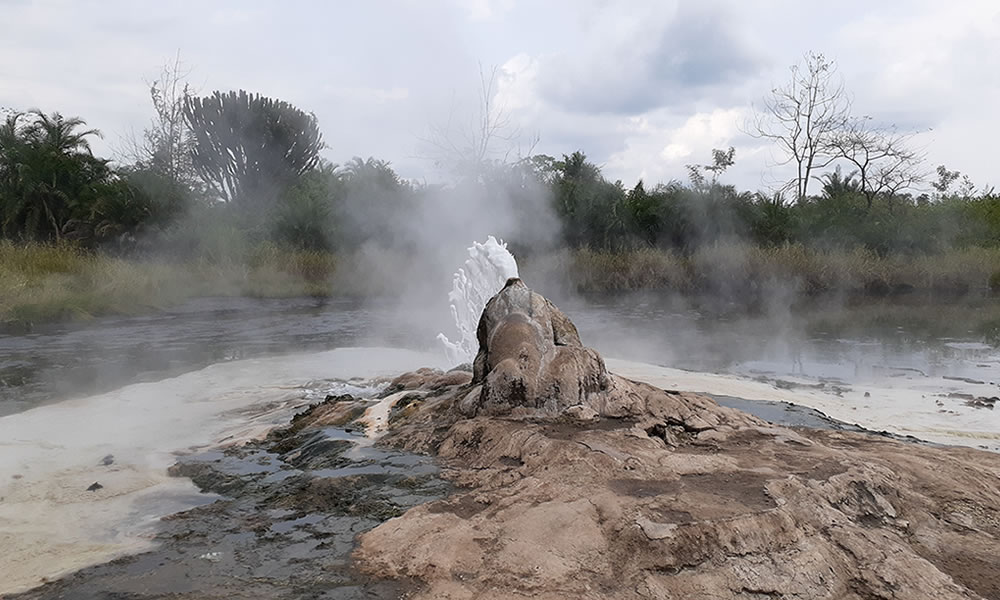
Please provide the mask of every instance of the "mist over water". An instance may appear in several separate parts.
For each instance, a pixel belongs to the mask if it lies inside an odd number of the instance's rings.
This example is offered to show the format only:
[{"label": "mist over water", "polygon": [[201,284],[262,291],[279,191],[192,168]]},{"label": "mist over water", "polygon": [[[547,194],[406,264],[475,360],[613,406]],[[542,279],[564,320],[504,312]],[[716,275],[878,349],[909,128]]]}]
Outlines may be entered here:
[{"label": "mist over water", "polygon": [[[443,286],[425,300],[406,287],[390,298],[323,300],[203,299],[154,316],[102,319],[82,327],[56,327],[26,335],[0,338],[0,447],[0,495],[12,500],[0,509],[0,537],[10,550],[0,563],[19,576],[3,584],[16,589],[46,577],[149,548],[148,534],[157,517],[205,502],[187,479],[166,477],[166,468],[180,456],[250,439],[286,422],[302,407],[331,393],[372,393],[392,375],[424,366],[447,368],[475,352],[475,328],[483,305],[509,276],[520,274],[515,260],[502,243],[491,237],[473,244],[449,295]],[[875,303],[845,308],[845,304],[805,307],[778,302],[758,314],[724,311],[670,294],[582,295],[560,290],[552,298],[577,326],[585,344],[603,353],[612,371],[662,387],[765,402],[795,402],[843,421],[945,443],[956,443],[998,450],[999,423],[993,409],[970,407],[966,399],[997,394],[1000,383],[1000,350],[974,320],[949,318],[941,306],[905,306]],[[987,320],[998,305],[993,300],[948,308]],[[434,336],[451,325],[459,330],[455,341]],[[117,532],[96,549],[92,542],[108,530]],[[87,487],[97,479],[107,493],[93,494]],[[113,455],[110,468],[101,459]]]},{"label": "mist over water", "polygon": [[[1000,381],[1000,353],[988,327],[991,312],[1000,312],[997,301],[965,303],[946,310],[936,304],[916,305],[895,301],[872,302],[837,310],[819,306],[755,315],[718,313],[673,296],[652,293],[565,295],[549,295],[575,322],[585,343],[607,356],[699,371],[837,378],[847,381],[902,373],[898,369],[917,369],[928,374]],[[192,301],[160,314],[128,318],[104,318],[83,325],[50,327],[28,335],[0,337],[0,415],[23,411],[34,406],[110,390],[135,381],[154,381],[219,362],[354,346],[390,346],[444,354],[435,334],[455,331],[443,288],[432,302],[401,305],[398,299],[207,299]],[[522,274],[530,288],[539,289],[530,274]]]}]

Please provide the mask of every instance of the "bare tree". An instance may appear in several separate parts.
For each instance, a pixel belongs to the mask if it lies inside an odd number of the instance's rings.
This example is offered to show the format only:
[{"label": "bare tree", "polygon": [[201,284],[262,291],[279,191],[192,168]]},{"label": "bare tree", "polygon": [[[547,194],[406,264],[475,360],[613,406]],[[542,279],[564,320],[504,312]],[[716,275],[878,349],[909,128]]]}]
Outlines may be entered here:
[{"label": "bare tree", "polygon": [[179,52],[171,62],[165,63],[158,78],[147,83],[155,114],[149,125],[140,136],[133,133],[124,139],[118,153],[125,160],[145,166],[177,183],[184,183],[190,187],[197,179],[191,160],[193,140],[185,123],[183,114],[184,102],[194,94],[186,80],[190,72],[182,65]]},{"label": "bare tree", "polygon": [[778,165],[794,164],[796,169],[795,178],[785,184],[785,189],[794,189],[798,201],[805,199],[809,183],[815,171],[829,166],[836,158],[829,145],[831,138],[839,132],[848,120],[850,101],[841,78],[837,77],[835,63],[821,54],[809,52],[804,56],[804,64],[791,66],[791,79],[787,84],[772,89],[760,108],[754,107],[753,114],[744,125],[744,130],[751,136],[776,142],[783,156]]},{"label": "bare tree", "polygon": [[527,152],[522,145],[522,133],[520,127],[515,125],[506,106],[497,99],[497,89],[500,70],[496,65],[487,71],[480,63],[479,72],[478,107],[471,115],[461,116],[457,106],[452,106],[447,120],[442,124],[434,124],[429,129],[429,136],[420,139],[429,149],[430,157],[434,162],[458,175],[478,177],[494,162],[509,163],[512,157],[519,159],[529,156],[537,141],[537,137],[533,137],[527,144]]},{"label": "bare tree", "polygon": [[856,169],[860,193],[865,196],[869,210],[875,198],[883,196],[887,199],[891,210],[894,197],[924,180],[927,174],[922,168],[924,155],[909,146],[914,133],[900,133],[894,126],[882,127],[873,124],[870,116],[850,119],[828,142],[834,159],[843,159]]}]

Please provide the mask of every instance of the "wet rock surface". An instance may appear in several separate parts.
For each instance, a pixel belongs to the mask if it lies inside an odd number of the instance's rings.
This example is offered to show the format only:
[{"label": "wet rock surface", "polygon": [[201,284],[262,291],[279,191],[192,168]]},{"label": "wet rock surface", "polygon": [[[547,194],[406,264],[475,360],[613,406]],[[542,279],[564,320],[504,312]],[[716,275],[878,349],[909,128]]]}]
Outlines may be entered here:
[{"label": "wet rock surface", "polygon": [[467,416],[483,415],[532,414],[556,415],[571,406],[583,406],[602,413],[623,412],[623,407],[610,404],[630,400],[614,390],[614,382],[597,352],[583,346],[575,326],[559,309],[541,295],[532,291],[519,279],[513,278],[486,304],[477,329],[479,351],[473,363],[472,387],[458,408]]},{"label": "wet rock surface", "polygon": [[[607,374],[596,352],[580,360],[556,360],[563,347],[556,343],[553,313],[530,292],[514,288],[500,310],[486,310],[480,328],[481,349],[471,384],[439,387],[391,429],[385,442],[437,455],[457,489],[449,497],[415,507],[401,517],[363,534],[355,556],[358,568],[373,578],[418,581],[417,598],[635,598],[694,599],[827,598],[831,599],[1000,598],[1000,572],[994,560],[1000,548],[1000,455],[963,448],[939,448],[857,431],[810,413],[792,416],[827,428],[781,427],[696,394],[662,390]],[[572,374],[597,384],[555,389],[547,384]]]},{"label": "wet rock surface", "polygon": [[311,417],[324,416],[338,422],[369,403],[339,396],[316,405],[297,418],[289,428],[273,433],[267,440],[237,448],[185,457],[170,469],[173,475],[191,478],[203,491],[219,495],[216,502],[164,518],[155,539],[158,547],[153,551],[95,566],[11,598],[25,599],[270,598],[320,598],[341,599],[406,597],[417,584],[406,579],[376,581],[354,569],[350,557],[357,535],[423,502],[443,497],[449,489],[431,459],[390,449],[374,448],[370,441],[337,427],[304,425]]},{"label": "wet rock surface", "polygon": [[[545,598],[699,599],[826,598],[831,599],[1000,598],[1000,455],[963,448],[941,448],[870,434],[809,411],[661,389],[610,374],[598,353],[583,346],[570,320],[549,302],[514,279],[490,302],[480,323],[480,350],[471,371],[422,369],[389,382],[377,402],[334,395],[295,416],[290,425],[259,444],[185,458],[172,469],[220,500],[164,520],[156,551],[89,568],[15,598],[387,598],[468,599]],[[357,430],[389,427],[378,448],[360,440]]]}]

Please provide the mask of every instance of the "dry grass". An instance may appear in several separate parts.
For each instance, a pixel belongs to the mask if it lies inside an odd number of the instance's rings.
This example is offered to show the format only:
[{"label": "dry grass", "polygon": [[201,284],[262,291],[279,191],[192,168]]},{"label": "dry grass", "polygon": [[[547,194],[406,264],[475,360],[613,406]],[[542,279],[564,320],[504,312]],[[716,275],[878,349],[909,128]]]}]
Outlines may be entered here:
[{"label": "dry grass", "polygon": [[330,295],[330,281],[336,266],[336,258],[326,253],[299,251],[285,251],[270,245],[262,245],[252,250],[244,261],[227,260],[214,262],[205,259],[182,264],[147,260],[126,260],[89,252],[69,245],[19,245],[0,240],[0,326],[23,327],[37,322],[74,319],[86,319],[105,314],[137,314],[169,305],[191,297],[206,296],[229,296],[286,297],[309,295]]},{"label": "dry grass", "polygon": [[942,254],[907,257],[898,255],[883,257],[864,249],[829,251],[813,250],[801,245],[791,245],[769,248],[738,244],[719,244],[703,247],[687,257],[665,250],[645,250],[615,253],[580,250],[564,256],[561,261],[570,283],[580,291],[667,289],[682,292],[734,292],[780,286],[802,293],[814,294],[835,291],[861,291],[879,293],[907,290],[931,290],[961,292],[986,290],[998,286],[995,281],[1000,279],[1000,248],[979,248],[957,249]]},{"label": "dry grass", "polygon": [[[191,297],[208,296],[278,297],[385,294],[387,285],[405,276],[400,265],[413,265],[409,257],[385,253],[359,252],[340,259],[330,253],[286,250],[265,242],[249,249],[241,260],[230,255],[184,263],[128,260],[92,253],[71,246],[19,245],[0,240],[0,326],[23,326],[42,321],[89,318],[105,314],[135,314],[157,309]],[[653,248],[626,252],[568,251],[533,257],[523,265],[523,272],[583,291],[671,290],[682,293],[710,293],[736,301],[750,301],[765,290],[812,294],[848,292],[885,293],[910,289],[959,292],[1000,290],[1000,248],[957,249],[940,255],[882,257],[862,249],[847,251],[817,251],[799,245],[765,248],[736,244],[706,246],[689,256]]]},{"label": "dry grass", "polygon": [[174,300],[179,287],[175,285],[180,274],[175,267],[152,263],[139,263],[94,255],[69,246],[31,245],[25,246],[0,241],[0,323],[30,323],[35,321],[74,318],[88,318],[95,315],[110,313],[128,314],[141,312]]},{"label": "dry grass", "polygon": [[673,253],[649,249],[617,253],[582,250],[560,256],[560,262],[567,281],[581,290],[610,291],[645,289],[664,289],[685,290],[691,287],[689,268],[684,259]]}]

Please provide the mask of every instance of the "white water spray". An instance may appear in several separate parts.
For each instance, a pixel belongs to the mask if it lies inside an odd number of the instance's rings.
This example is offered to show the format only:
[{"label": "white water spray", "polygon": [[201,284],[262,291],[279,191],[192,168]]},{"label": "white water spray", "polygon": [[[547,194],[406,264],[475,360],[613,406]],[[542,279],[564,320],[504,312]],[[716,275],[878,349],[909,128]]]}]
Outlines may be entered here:
[{"label": "white water spray", "polygon": [[489,299],[502,289],[509,278],[518,277],[517,263],[504,242],[498,240],[490,235],[485,243],[473,242],[472,247],[468,248],[469,257],[465,262],[465,266],[455,273],[449,298],[451,310],[459,335],[457,341],[452,341],[441,332],[436,338],[443,344],[447,357],[451,364],[472,363],[478,350],[476,332],[481,315]]}]

